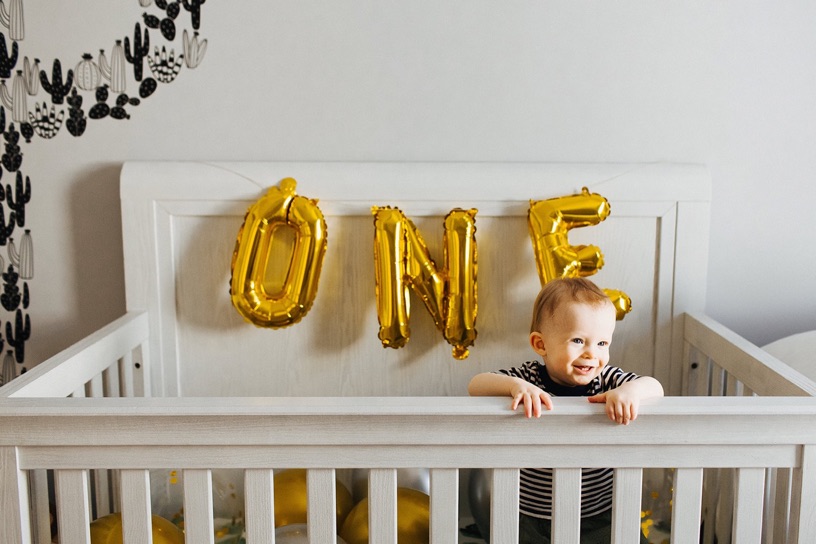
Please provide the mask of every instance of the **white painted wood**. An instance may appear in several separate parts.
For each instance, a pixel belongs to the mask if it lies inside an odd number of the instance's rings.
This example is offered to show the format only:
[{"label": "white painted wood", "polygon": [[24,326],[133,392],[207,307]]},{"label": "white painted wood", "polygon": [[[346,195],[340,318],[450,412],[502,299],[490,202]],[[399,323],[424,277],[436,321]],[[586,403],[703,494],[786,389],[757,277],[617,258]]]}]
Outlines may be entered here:
[{"label": "white painted wood", "polygon": [[580,506],[581,484],[581,468],[562,468],[553,470],[553,489],[554,497],[552,531],[552,541],[567,544],[578,544],[580,537]]},{"label": "white painted wood", "polygon": [[123,354],[118,360],[118,364],[117,365],[120,377],[120,396],[125,397],[132,397],[136,396],[135,394],[133,372],[133,362],[132,351]]},{"label": "white painted wood", "polygon": [[641,530],[640,526],[641,496],[643,477],[643,470],[636,468],[619,468],[614,470],[613,511],[612,534],[612,544],[621,544],[638,542]]},{"label": "white painted wood", "polygon": [[[603,249],[606,265],[594,279],[604,287],[623,289],[632,296],[636,309],[620,324],[613,353],[632,370],[673,382],[669,353],[682,349],[676,333],[682,310],[701,310],[705,281],[690,273],[675,274],[676,268],[705,270],[706,216],[710,192],[705,169],[687,165],[641,165],[454,163],[128,163],[122,170],[122,209],[128,309],[149,311],[152,365],[147,367],[157,395],[222,396],[247,395],[416,395],[463,394],[466,382],[475,372],[494,369],[497,360],[524,361],[529,355],[524,336],[531,302],[539,286],[525,217],[530,200],[575,194],[583,185],[605,196],[612,203],[613,215],[598,226],[570,231],[572,243],[595,243]],[[414,305],[410,345],[400,350],[383,350],[376,336],[377,320],[374,309],[370,206],[398,205],[414,218],[437,262],[441,262],[441,218],[454,207],[476,207],[480,263],[480,289],[478,339],[466,365],[457,364],[421,305]],[[329,242],[317,299],[308,316],[294,327],[273,331],[249,327],[231,306],[226,289],[231,254],[245,210],[270,186],[291,175],[298,180],[298,194],[317,198],[328,222]],[[265,357],[271,340],[282,361],[299,361],[280,368]],[[242,360],[242,373],[232,373],[220,367],[230,360]],[[346,317],[340,324],[334,317],[341,306]],[[690,294],[681,301],[674,295],[676,289]],[[314,338],[320,337],[324,347],[314,350]],[[509,316],[506,307],[520,309]]]},{"label": "white painted wood", "polygon": [[[51,514],[49,506],[48,479],[46,470],[30,470],[28,473],[31,492],[32,506],[31,513],[33,524],[33,534],[32,541],[38,544],[51,544]],[[0,484],[0,488],[4,487]]]},{"label": "white painted wood", "polygon": [[274,505],[274,486],[273,471],[269,469],[247,469],[245,473],[245,499],[247,544],[275,544]]},{"label": "white painted wood", "polygon": [[459,468],[447,469],[439,468],[430,470],[430,483],[431,487],[430,504],[431,513],[430,534],[430,544],[441,544],[457,541],[459,530]]},{"label": "white painted wood", "polygon": [[497,469],[492,470],[490,526],[490,542],[511,544],[518,542],[519,531],[518,527],[519,507],[519,470],[514,468]]},{"label": "white painted wood", "polygon": [[809,444],[802,447],[801,460],[801,465],[794,470],[793,479],[792,502],[790,516],[790,542],[801,544],[816,542],[816,446]]},{"label": "white painted wood", "polygon": [[149,478],[149,472],[145,470],[122,470],[120,476],[122,495],[122,521],[124,544],[137,543],[152,543],[151,516],[151,500]]},{"label": "white painted wood", "polygon": [[20,469],[16,447],[0,447],[0,507],[0,521],[0,542],[31,544],[31,536],[28,504],[29,490],[26,474]]},{"label": "white painted wood", "polygon": [[383,544],[397,544],[397,514],[398,510],[397,499],[397,469],[385,468],[370,469],[369,476],[368,506],[369,510],[369,537],[371,541]]},{"label": "white painted wood", "polygon": [[698,544],[699,540],[701,518],[703,479],[703,468],[679,468],[675,470],[672,509],[671,536],[671,544]]},{"label": "white painted wood", "polygon": [[[211,468],[246,468],[247,510],[260,516],[250,532],[259,543],[268,541],[273,493],[270,467],[311,469],[312,503],[311,542],[331,541],[335,529],[321,512],[333,505],[334,468],[372,468],[372,534],[396,544],[396,469],[429,466],[434,478],[432,530],[435,540],[446,541],[454,532],[456,501],[451,501],[459,467],[494,468],[496,543],[517,539],[518,459],[557,469],[561,505],[554,531],[577,542],[581,466],[589,446],[596,461],[619,469],[615,529],[618,541],[630,537],[635,523],[625,512],[636,512],[635,479],[643,467],[677,467],[672,539],[692,543],[700,524],[702,471],[737,468],[751,481],[767,466],[795,472],[792,524],[804,543],[813,541],[812,441],[816,403],[813,399],[774,398],[662,399],[644,404],[639,421],[625,428],[608,424],[601,408],[576,399],[558,399],[557,410],[533,423],[508,411],[506,399],[458,399],[473,373],[519,363],[529,358],[525,334],[531,302],[539,286],[525,218],[530,200],[568,195],[585,186],[611,200],[613,215],[598,226],[570,231],[570,243],[596,243],[603,251],[607,265],[593,278],[600,286],[625,290],[633,297],[634,309],[618,326],[612,357],[628,369],[660,377],[667,392],[725,393],[751,395],[815,395],[816,385],[709,318],[694,315],[705,307],[710,188],[706,170],[689,165],[296,163],[128,163],[122,173],[122,212],[128,314],[3,388],[0,397],[0,453],[15,462],[2,468],[4,522],[10,505],[28,504],[27,487],[5,489],[29,469],[57,468],[64,483],[88,477],[82,469],[115,468],[139,482],[140,495],[124,490],[121,504],[144,520],[146,491],[141,482],[148,469],[184,465],[188,542],[213,542]],[[441,259],[441,218],[455,206],[477,208],[480,295],[477,343],[467,361],[456,361],[419,303],[413,314],[411,344],[402,350],[383,350],[375,336],[370,206],[398,205],[416,222],[438,263]],[[298,193],[318,199],[328,222],[329,246],[315,307],[298,326],[273,331],[249,327],[232,308],[228,296],[229,260],[244,211],[271,185],[290,175],[298,179]],[[755,504],[739,492],[735,530],[753,533]],[[44,399],[72,394],[99,396],[99,375],[107,397],[118,379],[120,397],[215,396],[210,398]],[[697,370],[686,366],[691,356],[700,361]],[[269,398],[309,394],[311,398]],[[722,493],[721,510],[731,504]]]},{"label": "white painted wood", "polygon": [[212,484],[211,470],[205,469],[183,470],[185,528],[186,542],[192,544],[214,544],[214,530]]},{"label": "white painted wood", "polygon": [[334,469],[310,469],[307,473],[307,488],[308,504],[307,508],[308,530],[309,544],[334,544],[336,540],[337,529],[336,512],[336,481]]},{"label": "white painted wood", "polygon": [[110,474],[108,470],[104,469],[93,471],[94,492],[93,496],[95,505],[96,517],[101,517],[111,513],[110,478]]},{"label": "white painted wood", "polygon": [[689,316],[685,320],[685,332],[687,340],[709,356],[714,357],[718,364],[745,384],[749,388],[760,395],[816,395],[816,383],[783,363],[760,348],[752,344],[735,333],[707,316],[699,315]]},{"label": "white painted wood", "polygon": [[736,475],[736,494],[734,506],[732,540],[741,544],[760,543],[762,534],[762,520],[763,498],[765,494],[765,468],[739,468]]},{"label": "white painted wood", "polygon": [[64,397],[83,387],[85,382],[102,372],[120,356],[147,338],[148,317],[145,313],[136,312],[127,314],[38,365],[0,389],[0,397]]},{"label": "white painted wood", "polygon": [[89,502],[88,487],[88,470],[57,470],[55,474],[55,479],[57,502],[57,518],[60,534],[61,542],[76,544],[90,544],[90,513],[88,507]]},{"label": "white painted wood", "polygon": [[[773,511],[768,513],[765,519],[766,534],[770,534],[765,542],[786,542],[788,533],[788,523],[790,512],[790,505],[792,489],[792,470],[787,468],[770,469],[775,474],[774,483],[775,485],[771,487],[771,491],[773,498]],[[772,531],[768,532],[769,527]]]}]

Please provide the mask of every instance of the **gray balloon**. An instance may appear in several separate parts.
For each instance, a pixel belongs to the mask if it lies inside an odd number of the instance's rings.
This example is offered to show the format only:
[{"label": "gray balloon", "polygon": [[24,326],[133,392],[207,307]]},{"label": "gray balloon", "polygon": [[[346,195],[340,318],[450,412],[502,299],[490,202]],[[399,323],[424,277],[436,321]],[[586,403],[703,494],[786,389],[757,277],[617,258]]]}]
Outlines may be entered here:
[{"label": "gray balloon", "polygon": [[470,475],[468,483],[468,498],[470,509],[480,533],[485,541],[489,543],[490,529],[490,515],[492,484],[492,469],[472,469]]}]

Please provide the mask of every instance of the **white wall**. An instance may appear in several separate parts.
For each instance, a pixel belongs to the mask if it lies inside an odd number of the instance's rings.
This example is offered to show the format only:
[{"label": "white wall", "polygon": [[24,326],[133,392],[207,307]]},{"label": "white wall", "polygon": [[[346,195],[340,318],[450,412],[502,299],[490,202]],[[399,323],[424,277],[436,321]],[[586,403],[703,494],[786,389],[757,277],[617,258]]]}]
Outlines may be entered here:
[{"label": "white wall", "polygon": [[[651,1],[335,0],[210,0],[202,6],[201,37],[208,40],[207,56],[196,70],[187,69],[137,107],[129,107],[130,120],[93,120],[79,139],[62,130],[54,139],[23,144],[24,170],[34,186],[27,225],[34,233],[36,277],[31,281],[33,334],[26,359],[34,364],[124,312],[117,182],[119,164],[126,159],[331,160],[671,161],[707,163],[714,181],[708,312],[759,345],[793,332],[816,328],[816,291],[813,287],[816,184],[816,3],[809,1]],[[20,56],[38,57],[50,77],[52,59],[62,59],[64,72],[86,53],[109,52],[115,39],[130,36],[143,11],[162,13],[154,6],[141,8],[137,0],[76,0],[72,2],[25,0],[26,39],[20,42]],[[181,29],[190,27],[189,14],[182,8],[173,48],[181,53]],[[154,29],[150,32],[155,44],[167,44]],[[92,93],[84,93],[86,114],[93,101]],[[136,95],[131,71],[128,93]]]}]

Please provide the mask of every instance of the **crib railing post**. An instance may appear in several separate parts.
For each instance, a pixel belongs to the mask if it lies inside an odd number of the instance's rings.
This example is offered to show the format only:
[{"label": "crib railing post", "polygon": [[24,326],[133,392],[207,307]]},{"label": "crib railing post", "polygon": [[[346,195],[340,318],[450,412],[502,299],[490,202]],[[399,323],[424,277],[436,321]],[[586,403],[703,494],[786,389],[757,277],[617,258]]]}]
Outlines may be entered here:
[{"label": "crib railing post", "polygon": [[207,469],[189,469],[183,471],[184,485],[184,502],[185,530],[187,542],[193,542],[197,544],[213,544],[214,538],[213,503],[211,470]]},{"label": "crib railing post", "polygon": [[307,473],[307,487],[308,505],[307,509],[308,537],[310,544],[334,544],[336,540],[337,529],[336,512],[336,482],[334,469],[310,469]]},{"label": "crib railing post", "polygon": [[643,471],[639,468],[617,468],[614,472],[613,512],[612,533],[612,544],[621,544],[637,542],[640,536],[640,520]]},{"label": "crib railing post", "polygon": [[563,468],[553,470],[553,508],[552,541],[567,544],[578,544],[580,536],[580,506],[581,484],[581,468]]},{"label": "crib railing post", "polygon": [[518,527],[519,509],[519,469],[501,469],[495,468],[492,472],[491,512],[490,517],[490,542],[497,544],[512,544],[518,542],[519,531]]},{"label": "crib railing post", "polygon": [[397,469],[371,469],[369,473],[369,535],[371,541],[383,544],[397,544]]},{"label": "crib railing post", "polygon": [[260,543],[275,544],[274,507],[274,486],[273,471],[269,469],[247,469],[245,473],[245,499],[247,543],[252,544]]},{"label": "crib railing post", "polygon": [[732,542],[743,544],[760,544],[762,533],[762,514],[765,483],[765,468],[739,468],[736,475],[736,494],[734,506],[732,537]]},{"label": "crib railing post", "polygon": [[672,544],[699,544],[702,500],[703,478],[703,468],[677,468],[675,472],[672,506],[672,520],[671,524]]},{"label": "crib railing post", "polygon": [[789,542],[803,544],[816,542],[816,445],[803,445],[801,454],[802,458],[800,467],[794,469],[793,480],[792,500],[790,516],[790,538]]},{"label": "crib railing post", "polygon": [[430,518],[430,544],[438,544],[457,541],[458,530],[459,490],[459,469],[431,469],[430,474],[430,483],[431,487],[430,506],[431,511]]},{"label": "crib railing post", "polygon": [[148,470],[135,469],[121,470],[120,478],[123,502],[122,507],[122,520],[123,534],[126,538],[125,541],[140,542],[148,542],[151,534],[151,501],[149,475]]},{"label": "crib railing post", "polygon": [[25,472],[20,470],[19,467],[16,447],[1,447],[0,452],[0,521],[0,542],[12,544],[32,544],[28,502],[29,498],[28,483]]},{"label": "crib railing post", "polygon": [[90,544],[89,481],[88,470],[70,470],[56,470],[55,475],[57,502],[57,518],[61,542],[80,544]]}]

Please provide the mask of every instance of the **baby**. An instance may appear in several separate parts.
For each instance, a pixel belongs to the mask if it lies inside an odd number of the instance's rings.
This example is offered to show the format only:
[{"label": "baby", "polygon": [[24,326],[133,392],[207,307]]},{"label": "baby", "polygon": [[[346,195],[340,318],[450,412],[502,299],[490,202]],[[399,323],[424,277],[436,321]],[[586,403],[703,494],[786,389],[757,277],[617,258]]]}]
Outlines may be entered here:
[{"label": "baby", "polygon": [[[531,347],[544,361],[530,361],[519,367],[475,375],[468,386],[470,396],[511,396],[513,411],[522,405],[527,417],[540,417],[543,408],[553,410],[553,396],[586,396],[589,402],[605,404],[608,418],[625,426],[637,418],[640,401],[646,398],[663,396],[663,388],[655,378],[640,376],[609,365],[609,349],[616,322],[615,308],[607,295],[592,282],[581,278],[564,278],[548,282],[536,298],[529,340]],[[552,512],[552,469],[522,469],[520,480],[520,544],[549,543]],[[582,474],[582,502],[581,543],[611,542],[612,469],[583,469]]]}]

